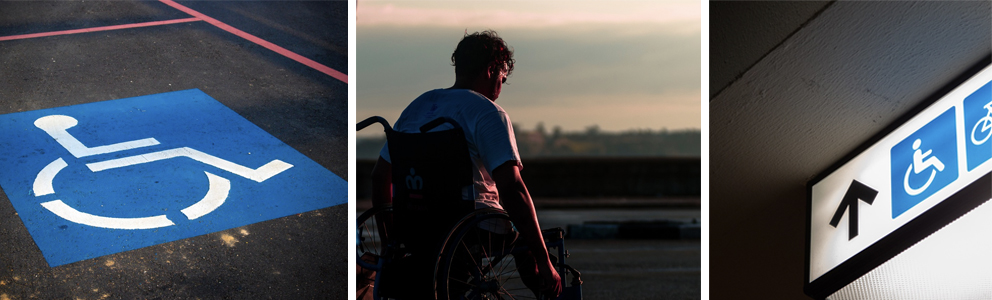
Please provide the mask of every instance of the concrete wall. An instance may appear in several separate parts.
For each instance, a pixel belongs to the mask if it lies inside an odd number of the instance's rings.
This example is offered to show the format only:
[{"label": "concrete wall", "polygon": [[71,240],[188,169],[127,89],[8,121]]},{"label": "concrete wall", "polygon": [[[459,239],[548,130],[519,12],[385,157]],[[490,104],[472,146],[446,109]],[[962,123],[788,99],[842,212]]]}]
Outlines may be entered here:
[{"label": "concrete wall", "polygon": [[[533,197],[682,197],[700,196],[700,158],[596,158],[565,158],[525,159],[522,175]],[[370,174],[375,162],[371,160],[358,160],[357,165],[357,199],[370,198],[371,185]]]}]

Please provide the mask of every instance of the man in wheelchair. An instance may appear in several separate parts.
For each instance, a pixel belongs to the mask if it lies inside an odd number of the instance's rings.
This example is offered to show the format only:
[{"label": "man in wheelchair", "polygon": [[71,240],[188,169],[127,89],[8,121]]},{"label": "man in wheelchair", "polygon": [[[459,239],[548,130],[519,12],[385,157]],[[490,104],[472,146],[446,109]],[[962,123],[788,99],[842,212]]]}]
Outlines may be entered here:
[{"label": "man in wheelchair", "polygon": [[[401,218],[397,211],[397,235],[405,236],[406,246],[411,252],[436,253],[448,228],[467,213],[476,210],[490,208],[504,209],[516,231],[496,219],[489,220],[485,241],[480,240],[477,247],[464,246],[457,255],[471,255],[475,252],[493,251],[492,244],[515,242],[526,247],[526,251],[513,254],[516,266],[527,288],[555,298],[562,291],[561,277],[555,269],[540,228],[533,203],[520,174],[522,166],[510,120],[506,112],[495,103],[506,80],[514,68],[513,52],[494,30],[467,34],[458,44],[451,58],[455,69],[456,81],[450,88],[428,91],[411,102],[392,127],[395,132],[408,133],[449,131],[464,136],[463,142],[441,142],[437,145],[424,145],[425,140],[412,141],[417,147],[399,147],[401,137],[389,137],[373,170],[373,206],[378,207],[392,206],[395,211],[405,210],[416,217]],[[428,202],[434,193],[427,190],[430,168],[405,165],[405,160],[417,160],[424,164],[423,157],[436,156],[455,147],[452,159],[467,150],[465,179],[452,178],[458,175],[446,174],[454,186],[455,201]],[[418,261],[412,260],[407,267],[427,271],[401,275],[403,281],[428,283],[417,274],[433,274],[435,257]],[[451,164],[448,154],[441,154],[441,158],[425,163],[438,165]],[[471,272],[454,266],[455,272]],[[403,207],[397,207],[403,198]],[[426,150],[409,150],[418,147]]]}]

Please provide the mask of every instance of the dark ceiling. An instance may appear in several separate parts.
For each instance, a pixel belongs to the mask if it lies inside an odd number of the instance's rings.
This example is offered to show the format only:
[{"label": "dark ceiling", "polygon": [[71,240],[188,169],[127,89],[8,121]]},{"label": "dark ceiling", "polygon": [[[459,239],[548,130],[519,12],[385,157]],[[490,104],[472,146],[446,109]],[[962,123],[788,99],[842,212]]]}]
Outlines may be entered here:
[{"label": "dark ceiling", "polygon": [[935,2],[873,1],[859,2],[716,2],[710,2],[710,101],[709,105],[710,229],[710,299],[803,299],[806,222],[806,183],[833,164],[972,68],[992,54],[992,1]]}]

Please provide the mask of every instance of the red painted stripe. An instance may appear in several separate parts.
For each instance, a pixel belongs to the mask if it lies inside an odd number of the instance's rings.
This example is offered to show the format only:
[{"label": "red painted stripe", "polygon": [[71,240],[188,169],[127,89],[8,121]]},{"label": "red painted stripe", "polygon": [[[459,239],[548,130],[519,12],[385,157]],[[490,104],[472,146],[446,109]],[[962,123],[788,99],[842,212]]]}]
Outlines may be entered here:
[{"label": "red painted stripe", "polygon": [[211,24],[221,29],[229,32],[280,54],[310,67],[335,78],[347,84],[348,76],[343,73],[326,66],[262,39],[242,31],[201,13],[179,4],[171,0],[159,0],[161,2],[195,17]]},{"label": "red painted stripe", "polygon": [[188,22],[199,21],[201,20],[197,18],[187,18],[183,19],[179,19],[138,23],[98,27],[79,29],[59,31],[48,32],[29,34],[5,36],[0,36],[0,41],[14,40],[31,38],[52,36],[73,34],[91,32],[115,30],[122,29],[144,27],[162,25]]}]

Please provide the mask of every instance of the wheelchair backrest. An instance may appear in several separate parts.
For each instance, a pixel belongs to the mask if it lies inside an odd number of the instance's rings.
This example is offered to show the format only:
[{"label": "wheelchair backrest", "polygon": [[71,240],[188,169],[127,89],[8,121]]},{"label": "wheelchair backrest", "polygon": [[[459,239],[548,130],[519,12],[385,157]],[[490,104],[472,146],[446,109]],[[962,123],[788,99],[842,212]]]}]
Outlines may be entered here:
[{"label": "wheelchair backrest", "polygon": [[[458,123],[449,118],[438,118],[420,127],[418,133],[395,132],[382,117],[371,117],[358,124],[358,131],[376,122],[382,123],[388,142],[388,149],[391,160],[391,169],[393,188],[393,210],[399,224],[405,224],[429,231],[444,230],[475,209],[472,162],[464,132]],[[445,123],[451,124],[453,128],[434,132],[429,131]]]},{"label": "wheelchair backrest", "polygon": [[[387,131],[388,149],[391,156],[394,210],[401,213],[404,209],[412,213],[424,213],[461,216],[474,209],[472,163],[463,130],[451,119],[439,118],[420,127],[421,133],[407,133],[395,131]],[[433,132],[428,131],[444,123],[451,123],[455,128],[446,130]]]},{"label": "wheelchair backrest", "polygon": [[[401,297],[413,299],[431,298],[435,295],[432,283],[435,267],[444,239],[455,223],[475,209],[472,162],[464,132],[458,123],[448,118],[438,118],[420,127],[418,133],[397,132],[381,117],[372,117],[358,123],[358,131],[375,122],[382,124],[386,134],[391,167],[393,224],[389,232],[390,243],[402,244],[402,250],[389,263],[389,267],[393,272],[382,272],[380,295],[391,297]],[[429,131],[445,123],[451,124],[454,128],[432,132]]]}]

